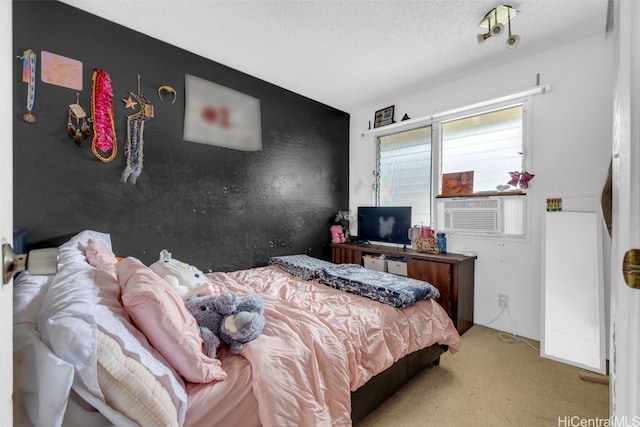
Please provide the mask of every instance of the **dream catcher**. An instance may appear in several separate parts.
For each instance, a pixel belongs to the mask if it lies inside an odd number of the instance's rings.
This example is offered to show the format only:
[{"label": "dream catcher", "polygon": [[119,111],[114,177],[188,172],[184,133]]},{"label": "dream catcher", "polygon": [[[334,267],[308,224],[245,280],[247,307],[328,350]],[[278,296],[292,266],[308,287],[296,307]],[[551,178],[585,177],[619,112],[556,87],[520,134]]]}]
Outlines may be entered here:
[{"label": "dream catcher", "polygon": [[[88,123],[86,110],[80,105],[79,100],[80,93],[77,93],[76,102],[77,103],[69,105],[69,109],[67,127],[67,132],[78,146],[82,146],[83,140],[87,138],[91,133],[91,129]],[[73,124],[75,119],[75,125]]]},{"label": "dream catcher", "polygon": [[121,178],[121,182],[126,182],[130,177],[131,183],[135,184],[138,177],[141,174],[143,166],[143,149],[144,144],[143,135],[145,122],[154,117],[154,108],[146,97],[140,94],[140,76],[138,73],[138,93],[130,92],[128,98],[123,100],[126,109],[131,108],[135,110],[138,104],[139,110],[127,117],[127,138],[124,149],[126,158],[126,166]]},{"label": "dream catcher", "polygon": [[93,121],[92,151],[97,158],[104,162],[109,162],[113,160],[117,153],[117,140],[115,132],[115,126],[113,114],[113,94],[110,77],[105,71],[95,68],[92,78],[93,83],[91,101],[91,110]]}]

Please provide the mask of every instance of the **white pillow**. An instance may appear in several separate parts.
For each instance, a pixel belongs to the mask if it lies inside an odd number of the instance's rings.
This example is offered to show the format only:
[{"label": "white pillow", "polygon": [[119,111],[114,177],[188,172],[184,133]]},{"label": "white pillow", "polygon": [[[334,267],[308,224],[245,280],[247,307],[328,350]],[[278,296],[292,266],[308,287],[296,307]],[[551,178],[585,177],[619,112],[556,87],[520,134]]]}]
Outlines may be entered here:
[{"label": "white pillow", "polygon": [[17,418],[26,417],[30,424],[58,426],[62,425],[74,374],[72,365],[55,356],[48,347],[41,342],[39,333],[36,328],[37,318],[41,303],[50,281],[50,276],[34,276],[24,271],[15,278],[13,292],[13,376],[14,412]]},{"label": "white pillow", "polygon": [[21,331],[18,346],[14,348],[14,359],[13,370],[14,384],[13,391],[15,412],[20,413],[24,411],[31,424],[35,426],[45,425],[52,426],[61,426],[65,415],[74,374],[73,366],[57,357],[40,340],[35,330]]},{"label": "white pillow", "polygon": [[98,377],[97,356],[98,329],[115,340],[126,356],[142,364],[168,392],[176,411],[179,425],[183,423],[187,405],[184,383],[157,351],[150,346],[144,335],[133,326],[120,301],[120,288],[115,278],[106,272],[92,267],[87,261],[84,254],[88,241],[93,239],[111,250],[110,235],[93,231],[83,231],[60,247],[59,271],[52,279],[43,300],[37,323],[44,343],[50,346],[55,355],[74,366],[75,373],[73,388],[83,399],[100,411],[113,422],[120,425],[124,420],[106,403]]},{"label": "white pillow", "polygon": [[39,276],[31,275],[27,272],[22,272],[14,279],[13,296],[13,320],[14,328],[18,325],[23,325],[31,328],[35,330],[38,312],[39,312],[42,300],[50,282],[51,276]]}]

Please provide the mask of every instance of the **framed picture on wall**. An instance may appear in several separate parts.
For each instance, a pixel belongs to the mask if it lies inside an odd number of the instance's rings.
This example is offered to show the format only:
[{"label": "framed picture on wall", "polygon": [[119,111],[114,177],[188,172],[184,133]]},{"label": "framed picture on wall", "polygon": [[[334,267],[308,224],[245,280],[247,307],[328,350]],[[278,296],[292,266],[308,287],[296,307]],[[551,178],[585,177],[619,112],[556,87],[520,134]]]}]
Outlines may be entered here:
[{"label": "framed picture on wall", "polygon": [[394,123],[394,106],[390,106],[383,109],[376,111],[375,116],[374,124],[374,128],[383,126]]},{"label": "framed picture on wall", "polygon": [[185,74],[185,103],[183,139],[187,141],[217,146],[242,151],[258,151],[262,149],[261,111],[260,100],[232,89],[190,74]]}]

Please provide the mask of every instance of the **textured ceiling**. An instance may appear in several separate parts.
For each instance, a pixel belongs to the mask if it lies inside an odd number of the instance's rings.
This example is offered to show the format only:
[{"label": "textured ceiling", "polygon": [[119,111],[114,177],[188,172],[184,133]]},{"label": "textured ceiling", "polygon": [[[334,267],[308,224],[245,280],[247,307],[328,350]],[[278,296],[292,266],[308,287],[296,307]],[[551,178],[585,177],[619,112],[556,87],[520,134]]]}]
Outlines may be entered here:
[{"label": "textured ceiling", "polygon": [[[608,0],[522,0],[505,3],[486,0],[231,0],[62,0],[69,4],[297,93],[339,109],[349,112],[471,73],[480,69],[593,34],[605,32]],[[515,49],[505,48],[506,35],[490,39],[479,46],[476,36],[484,30],[478,25],[487,12],[499,4],[509,4],[520,12],[512,21],[512,32],[521,36],[521,44]]]}]

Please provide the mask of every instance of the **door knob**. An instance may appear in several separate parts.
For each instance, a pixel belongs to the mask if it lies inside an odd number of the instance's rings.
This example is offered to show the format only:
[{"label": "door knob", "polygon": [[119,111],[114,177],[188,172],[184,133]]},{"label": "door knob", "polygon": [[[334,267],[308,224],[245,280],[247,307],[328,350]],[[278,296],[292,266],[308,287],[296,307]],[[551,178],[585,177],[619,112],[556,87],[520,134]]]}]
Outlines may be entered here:
[{"label": "door knob", "polygon": [[2,257],[3,265],[2,270],[3,284],[8,284],[15,273],[27,270],[30,274],[39,275],[50,275],[57,273],[57,266],[59,255],[59,248],[48,248],[31,250],[28,254],[15,254],[10,244],[6,243],[2,245]]},{"label": "door knob", "polygon": [[640,289],[640,249],[629,249],[625,254],[623,261],[623,268],[622,266],[624,280],[629,287],[636,289]]}]

